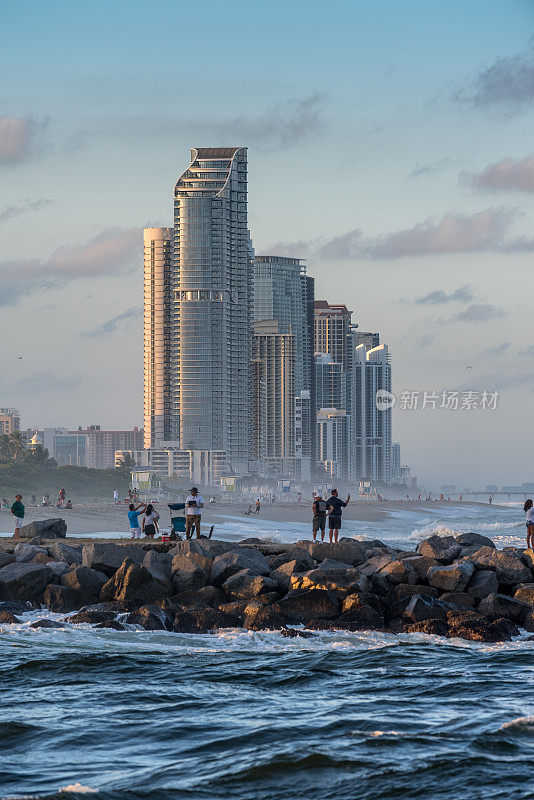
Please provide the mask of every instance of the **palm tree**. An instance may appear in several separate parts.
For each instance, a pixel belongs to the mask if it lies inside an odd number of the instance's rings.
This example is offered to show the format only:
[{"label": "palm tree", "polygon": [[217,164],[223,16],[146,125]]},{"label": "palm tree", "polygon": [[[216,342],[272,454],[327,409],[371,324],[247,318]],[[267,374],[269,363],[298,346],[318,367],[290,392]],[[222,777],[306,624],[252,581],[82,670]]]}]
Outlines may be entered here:
[{"label": "palm tree", "polygon": [[26,441],[25,436],[18,430],[14,430],[9,436],[9,441],[11,448],[11,457],[17,461],[23,459],[27,452]]},{"label": "palm tree", "polygon": [[129,453],[123,454],[116,469],[129,475],[132,470],[136,468],[136,464],[135,460]]}]

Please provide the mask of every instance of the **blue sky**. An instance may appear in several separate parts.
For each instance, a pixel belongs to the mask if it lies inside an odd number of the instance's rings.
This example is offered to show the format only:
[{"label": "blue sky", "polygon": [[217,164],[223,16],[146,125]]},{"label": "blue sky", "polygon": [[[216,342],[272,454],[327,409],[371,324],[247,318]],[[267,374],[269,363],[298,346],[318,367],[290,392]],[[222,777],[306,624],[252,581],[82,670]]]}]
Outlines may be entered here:
[{"label": "blue sky", "polygon": [[249,221],[257,251],[303,255],[316,279],[316,296],[351,305],[362,329],[379,330],[392,351],[395,391],[469,388],[501,389],[500,404],[496,412],[395,412],[395,437],[403,442],[403,458],[428,483],[455,482],[472,485],[533,480],[525,432],[530,426],[534,385],[534,348],[531,312],[534,202],[533,112],[534,101],[534,5],[526,0],[451,2],[206,2],[198,6],[180,2],[8,2],[1,3],[4,36],[0,64],[4,78],[0,90],[0,297],[4,351],[0,375],[1,404],[20,407],[25,425],[135,425],[142,421],[141,244],[139,229],[148,224],[170,224],[173,182],[187,164],[190,145],[245,145],[249,147]]}]

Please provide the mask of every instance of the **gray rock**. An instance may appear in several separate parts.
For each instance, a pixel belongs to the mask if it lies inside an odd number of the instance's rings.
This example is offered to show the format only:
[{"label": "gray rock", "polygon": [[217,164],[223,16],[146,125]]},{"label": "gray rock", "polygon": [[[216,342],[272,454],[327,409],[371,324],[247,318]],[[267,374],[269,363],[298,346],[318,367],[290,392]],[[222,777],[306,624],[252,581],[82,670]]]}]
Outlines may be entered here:
[{"label": "gray rock", "polygon": [[83,599],[83,604],[99,597],[102,588],[108,579],[104,573],[99,571],[82,565],[68,572],[61,577],[61,585],[68,587],[78,593]]},{"label": "gray rock", "polygon": [[247,604],[244,615],[243,628],[250,630],[279,630],[285,626],[285,622],[281,615],[274,610],[270,605],[267,605],[257,602]]},{"label": "gray rock", "polygon": [[443,637],[448,636],[449,628],[446,622],[441,619],[427,619],[419,622],[404,624],[403,631],[407,633],[424,633],[428,635],[438,635]]},{"label": "gray rock", "polygon": [[13,553],[17,562],[23,563],[27,563],[31,562],[33,558],[39,554],[47,555],[46,549],[26,543],[18,543],[15,547]]},{"label": "gray rock", "polygon": [[522,627],[529,632],[534,632],[534,609],[531,608],[526,614],[524,618],[522,623]]},{"label": "gray rock", "polygon": [[49,619],[44,618],[34,622],[29,625],[30,628],[39,629],[39,628],[50,629],[59,629],[67,627],[64,623],[58,621],[54,621]]},{"label": "gray rock", "polygon": [[449,626],[449,631],[448,636],[452,638],[456,637],[474,641],[490,642],[507,641],[519,633],[518,629],[508,619],[499,619],[494,621],[490,621],[481,615],[473,611],[460,611],[454,610],[447,613],[447,622]]},{"label": "gray rock", "polygon": [[380,570],[379,574],[386,577],[394,585],[416,583],[418,578],[417,574],[413,568],[407,560],[392,560]]},{"label": "gray rock", "polygon": [[129,558],[125,558],[123,562],[112,577],[102,587],[99,598],[104,601],[109,600],[125,601],[134,600],[147,604],[169,596],[174,592],[170,579],[167,583],[162,583],[153,577],[151,573],[137,562]]},{"label": "gray rock", "polygon": [[474,569],[473,564],[469,562],[459,562],[446,566],[438,566],[430,568],[428,575],[428,581],[430,585],[443,591],[450,592],[463,592],[467,586],[473,573]]},{"label": "gray rock", "polygon": [[491,570],[480,569],[475,571],[471,578],[466,591],[475,599],[481,599],[488,596],[489,594],[496,593],[498,590],[499,583],[495,572]]},{"label": "gray rock", "polygon": [[141,607],[136,611],[129,614],[125,617],[124,622],[130,624],[135,624],[140,626],[146,630],[152,631],[157,630],[172,630],[173,615],[165,611],[161,607],[154,605],[146,605]]},{"label": "gray rock", "polygon": [[534,606],[534,583],[530,583],[521,585],[517,588],[514,594],[514,599],[525,604],[530,606]]},{"label": "gray rock", "polygon": [[171,572],[172,557],[170,552],[158,552],[155,550],[150,550],[146,552],[143,560],[142,565],[152,573],[155,577],[162,575],[170,578]]},{"label": "gray rock", "polygon": [[135,545],[122,545],[106,543],[99,543],[95,542],[84,546],[82,552],[82,561],[83,565],[104,573],[106,576],[111,577],[127,558],[140,565],[143,561],[146,552],[140,547]]},{"label": "gray rock", "polygon": [[46,588],[43,595],[44,603],[50,611],[60,613],[66,613],[77,610],[82,606],[84,601],[80,593],[67,586],[53,584],[49,584]]},{"label": "gray rock", "polygon": [[0,568],[15,562],[16,560],[15,556],[0,549]]},{"label": "gray rock", "polygon": [[235,549],[215,558],[211,569],[210,578],[210,583],[219,587],[234,574],[244,569],[248,569],[258,575],[269,575],[269,566],[265,556],[257,550],[252,548],[235,548]]},{"label": "gray rock", "polygon": [[67,526],[66,521],[58,517],[39,521],[34,521],[21,527],[20,532],[20,536],[27,538],[37,537],[41,539],[54,539],[65,538],[67,533]]},{"label": "gray rock", "polygon": [[395,560],[391,554],[381,554],[372,557],[364,562],[359,567],[360,572],[367,576],[377,575],[389,564]]},{"label": "gray rock", "polygon": [[177,605],[187,606],[196,604],[207,605],[216,608],[222,602],[222,596],[220,590],[212,586],[206,586],[194,591],[186,591],[172,596],[169,601]]},{"label": "gray rock", "polygon": [[411,567],[412,567],[416,574],[419,581],[426,580],[428,572],[431,567],[437,566],[439,562],[435,558],[419,555],[415,555],[411,555],[406,557],[402,556],[402,560]]},{"label": "gray rock", "polygon": [[300,589],[290,591],[285,597],[273,604],[273,609],[288,621],[296,623],[307,623],[313,619],[332,619],[338,615],[339,603],[334,594],[324,589],[313,588],[308,590]]},{"label": "gray rock", "polygon": [[52,570],[46,565],[32,564],[15,562],[0,569],[0,598],[8,600],[35,600],[39,598],[47,584],[51,581],[53,574]]},{"label": "gray rock", "polygon": [[425,594],[431,597],[438,598],[438,590],[433,587],[427,586],[423,584],[399,584],[395,587],[393,596],[396,601],[408,597],[418,594]]},{"label": "gray rock", "polygon": [[439,619],[446,620],[449,608],[447,605],[427,595],[414,595],[410,600],[403,615],[405,620],[409,622],[419,622],[430,619]]},{"label": "gray rock", "polygon": [[204,545],[203,540],[187,540],[178,543],[170,552],[171,556],[174,557],[178,555],[183,556],[187,556],[190,560],[194,562],[209,576],[215,555]]},{"label": "gray rock", "polygon": [[442,594],[440,598],[441,601],[460,608],[474,608],[474,597],[464,592],[454,591]]},{"label": "gray rock", "polygon": [[240,627],[240,621],[238,617],[230,613],[225,613],[217,609],[206,606],[197,605],[189,607],[176,613],[173,624],[173,631],[180,633],[206,633],[219,628],[236,627]]},{"label": "gray rock", "polygon": [[489,548],[484,547],[476,553],[468,557],[475,565],[476,569],[489,569],[495,571],[499,583],[506,585],[514,585],[520,583],[527,583],[531,581],[533,576],[531,571],[515,553],[506,551],[492,550]]},{"label": "gray rock", "polygon": [[488,546],[493,549],[495,548],[494,542],[488,537],[472,532],[458,534],[454,537],[458,543],[463,547],[475,547],[480,548],[484,546]]},{"label": "gray rock", "polygon": [[270,576],[277,584],[279,590],[285,593],[289,590],[291,576],[295,573],[300,571],[301,562],[293,559],[292,561],[284,562],[271,572]]},{"label": "gray rock", "polygon": [[211,539],[200,539],[199,542],[205,550],[209,553],[211,558],[215,559],[216,557],[235,549],[237,543]]},{"label": "gray rock", "polygon": [[225,596],[229,599],[251,599],[257,597],[262,594],[273,591],[276,592],[278,588],[277,582],[271,578],[261,575],[257,575],[248,569],[244,569],[230,577],[222,586],[222,590]]},{"label": "gray rock", "polygon": [[115,618],[117,611],[103,611],[88,609],[87,610],[82,609],[78,613],[74,614],[68,618],[68,622],[74,624],[95,624],[104,622]]},{"label": "gray rock", "polygon": [[500,594],[494,593],[481,600],[477,609],[478,613],[491,620],[496,620],[504,617],[514,622],[521,623],[531,609],[527,605],[513,598]]},{"label": "gray rock", "polygon": [[417,547],[417,553],[427,557],[434,558],[445,564],[450,564],[453,560],[459,556],[461,550],[461,546],[453,536],[440,536],[434,535],[420,542]]},{"label": "gray rock", "polygon": [[58,541],[53,543],[47,547],[48,552],[52,557],[58,561],[63,561],[70,565],[73,564],[82,565],[82,546],[78,547],[69,545],[62,541]]},{"label": "gray rock", "polygon": [[320,562],[326,559],[330,559],[346,563],[351,566],[357,566],[363,563],[366,559],[365,551],[360,541],[342,537],[338,543],[315,542],[311,541],[303,540],[297,542],[295,547],[306,550],[316,562]]},{"label": "gray rock", "polygon": [[61,561],[51,561],[47,563],[54,575],[54,579],[61,578],[62,574],[63,575],[71,570],[71,566],[65,562]]},{"label": "gray rock", "polygon": [[175,594],[187,591],[194,591],[206,586],[208,580],[208,576],[204,570],[194,561],[186,555],[177,555],[173,558],[172,565],[172,580]]},{"label": "gray rock", "polygon": [[0,624],[18,624],[23,621],[17,617],[9,611],[5,610],[0,610]]},{"label": "gray rock", "polygon": [[94,627],[97,629],[112,629],[118,631],[122,631],[126,630],[125,626],[121,623],[116,620],[106,620],[95,625]]},{"label": "gray rock", "polygon": [[304,572],[313,569],[315,566],[315,562],[309,554],[304,549],[296,548],[271,558],[268,563],[271,570],[275,570],[288,563],[295,563],[295,567],[293,571]]}]

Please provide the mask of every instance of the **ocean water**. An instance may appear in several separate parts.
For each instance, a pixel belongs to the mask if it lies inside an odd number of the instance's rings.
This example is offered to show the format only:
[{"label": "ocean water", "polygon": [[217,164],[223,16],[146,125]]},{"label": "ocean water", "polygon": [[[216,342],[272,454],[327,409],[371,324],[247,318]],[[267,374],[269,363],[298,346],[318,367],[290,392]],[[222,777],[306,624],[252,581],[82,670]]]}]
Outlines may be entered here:
[{"label": "ocean water", "polygon": [[[411,634],[320,632],[309,638],[284,639],[279,633],[230,630],[199,636],[161,632],[97,630],[87,625],[72,625],[60,630],[29,628],[30,622],[43,616],[61,620],[61,615],[35,611],[24,615],[21,624],[0,626],[0,798],[94,798],[98,800],[364,800],[524,800],[534,797],[534,642],[525,632],[514,642],[490,645]],[[359,533],[411,544],[434,530],[475,530],[489,534],[501,544],[523,541],[522,513],[519,506],[504,510],[469,507],[463,517],[452,508],[413,516],[409,509],[384,523],[367,523]],[[287,531],[265,530],[261,521],[253,521],[263,535],[286,537]]]}]

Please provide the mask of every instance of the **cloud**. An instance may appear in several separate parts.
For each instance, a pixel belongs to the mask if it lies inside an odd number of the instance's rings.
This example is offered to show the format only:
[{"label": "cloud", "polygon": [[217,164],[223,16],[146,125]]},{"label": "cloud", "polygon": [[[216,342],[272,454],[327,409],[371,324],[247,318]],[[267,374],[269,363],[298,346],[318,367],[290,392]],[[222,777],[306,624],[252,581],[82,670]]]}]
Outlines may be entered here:
[{"label": "cloud", "polygon": [[117,330],[126,328],[133,322],[142,318],[142,309],[136,306],[128,309],[120,314],[115,316],[91,330],[81,333],[80,336],[89,338],[98,337],[103,337],[108,336],[116,332]]},{"label": "cloud", "polygon": [[0,262],[0,283],[2,287],[0,294],[0,305],[13,304],[23,297],[45,289],[56,288],[72,281],[84,278],[116,275],[133,269],[141,257],[142,247],[142,233],[140,228],[119,229],[112,228],[104,231],[85,244],[59,247],[45,260],[8,261]]},{"label": "cloud", "polygon": [[497,207],[471,214],[463,214],[459,212],[451,212],[438,219],[430,218],[409,228],[376,237],[367,237],[357,228],[327,240],[300,240],[296,242],[278,242],[265,252],[282,255],[298,255],[302,257],[322,259],[390,259],[433,255],[478,252],[534,252],[534,238],[508,236],[510,229],[518,214],[517,210]]},{"label": "cloud", "polygon": [[534,156],[528,156],[522,159],[518,159],[511,157],[506,158],[491,164],[479,173],[471,173],[464,171],[460,174],[460,182],[468,185],[473,188],[478,189],[497,191],[513,191],[534,192]]},{"label": "cloud", "polygon": [[432,344],[435,339],[435,334],[425,334],[415,339],[415,343],[417,347],[421,348],[425,348]]},{"label": "cloud", "polygon": [[505,341],[501,343],[501,344],[485,348],[482,352],[482,355],[498,356],[502,355],[509,349],[511,345],[511,341]]},{"label": "cloud", "polygon": [[453,100],[476,109],[481,108],[491,108],[500,109],[508,113],[516,113],[534,101],[534,40],[531,39],[527,51],[511,56],[498,58],[493,64],[482,69],[470,79],[465,87],[453,94]]},{"label": "cloud", "polygon": [[82,378],[79,374],[61,376],[48,372],[34,372],[10,384],[10,389],[18,391],[22,393],[43,393],[68,391],[80,385]]},{"label": "cloud", "polygon": [[506,375],[500,372],[478,375],[470,375],[464,384],[457,387],[458,391],[486,391],[488,392],[497,391],[501,392],[506,389],[511,389],[534,385],[534,374],[530,373],[520,374]]},{"label": "cloud", "polygon": [[48,133],[49,119],[40,120],[32,115],[23,117],[14,117],[6,116],[0,119],[0,166],[15,166],[30,160],[43,152],[48,147],[47,131]]},{"label": "cloud", "polygon": [[8,206],[1,211],[0,212],[0,223],[6,222],[11,219],[33,211],[37,211],[46,206],[54,203],[54,201],[49,199],[42,198],[34,201],[25,200],[21,205],[14,205]]},{"label": "cloud", "polygon": [[454,165],[454,160],[449,157],[446,157],[432,162],[424,163],[420,162],[416,163],[414,167],[408,175],[408,177],[418,177],[424,174],[432,174],[448,168]]},{"label": "cloud", "polygon": [[435,290],[424,296],[415,298],[415,304],[424,305],[439,305],[454,302],[470,302],[473,298],[473,291],[469,285],[465,285],[448,294],[443,290]]},{"label": "cloud", "polygon": [[451,319],[451,321],[455,320],[461,322],[478,323],[487,321],[505,316],[506,312],[502,309],[489,304],[471,304],[468,308],[455,314]]},{"label": "cloud", "polygon": [[534,357],[534,345],[529,345],[527,348],[519,352],[518,351],[518,356],[523,357]]}]

